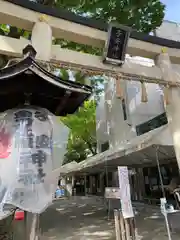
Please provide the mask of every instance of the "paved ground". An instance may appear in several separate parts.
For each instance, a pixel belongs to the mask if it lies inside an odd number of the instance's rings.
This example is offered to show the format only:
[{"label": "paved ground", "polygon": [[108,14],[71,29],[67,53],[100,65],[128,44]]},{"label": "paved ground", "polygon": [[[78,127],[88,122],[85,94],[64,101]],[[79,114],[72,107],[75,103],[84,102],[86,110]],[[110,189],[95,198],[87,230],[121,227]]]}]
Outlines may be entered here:
[{"label": "paved ground", "polygon": [[[111,220],[107,220],[107,214],[103,204],[102,200],[95,198],[77,198],[79,197],[69,200],[59,200],[55,202],[52,206],[48,208],[46,212],[42,214],[40,221],[41,223],[42,235],[41,240],[108,240],[115,240],[114,225],[113,217]],[[138,235],[138,240],[164,240],[168,239],[167,236],[163,217],[162,217],[157,208],[154,208],[141,205],[137,207],[138,211],[136,218],[137,225],[139,237]],[[176,240],[180,238],[180,233],[175,233],[177,234],[173,234],[172,239]],[[180,223],[180,216],[176,222]]]},{"label": "paved ground", "polygon": [[102,202],[95,199],[83,198],[77,198],[73,200],[60,200],[55,202],[46,212],[42,214],[40,222],[41,222],[41,227],[43,236],[41,240],[92,240],[96,239],[107,240],[114,239],[114,226],[112,221],[108,222],[106,213],[103,207]]}]

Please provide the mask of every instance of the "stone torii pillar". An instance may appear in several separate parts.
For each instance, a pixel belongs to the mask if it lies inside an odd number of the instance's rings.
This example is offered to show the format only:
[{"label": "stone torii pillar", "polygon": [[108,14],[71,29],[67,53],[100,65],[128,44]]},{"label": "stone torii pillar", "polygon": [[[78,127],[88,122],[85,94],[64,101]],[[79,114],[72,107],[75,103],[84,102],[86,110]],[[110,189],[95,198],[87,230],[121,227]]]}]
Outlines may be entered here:
[{"label": "stone torii pillar", "polygon": [[[167,114],[170,131],[172,135],[174,147],[175,152],[179,169],[180,171],[180,88],[178,87],[169,87],[168,93],[169,103],[165,105],[166,112]],[[164,48],[163,48],[161,53],[157,58],[157,63],[156,61],[157,66],[161,68],[163,80],[170,81],[179,82],[180,84],[180,76],[179,76],[173,71],[170,59],[168,54]]]}]

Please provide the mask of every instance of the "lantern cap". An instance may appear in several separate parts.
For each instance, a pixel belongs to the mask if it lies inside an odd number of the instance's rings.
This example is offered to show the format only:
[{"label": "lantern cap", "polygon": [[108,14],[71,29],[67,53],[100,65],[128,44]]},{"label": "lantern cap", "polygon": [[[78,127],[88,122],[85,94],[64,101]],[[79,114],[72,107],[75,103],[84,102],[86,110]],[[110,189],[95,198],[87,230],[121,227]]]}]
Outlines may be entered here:
[{"label": "lantern cap", "polygon": [[35,59],[36,54],[35,50],[30,44],[23,49],[24,59],[12,65],[7,67],[0,70],[0,112],[22,105],[27,101],[27,95],[31,105],[35,105],[39,107],[45,108],[54,114],[59,116],[63,116],[67,114],[71,114],[75,112],[78,108],[85,100],[89,98],[92,92],[92,87],[78,83],[68,80],[63,80],[47,71],[39,65]]}]

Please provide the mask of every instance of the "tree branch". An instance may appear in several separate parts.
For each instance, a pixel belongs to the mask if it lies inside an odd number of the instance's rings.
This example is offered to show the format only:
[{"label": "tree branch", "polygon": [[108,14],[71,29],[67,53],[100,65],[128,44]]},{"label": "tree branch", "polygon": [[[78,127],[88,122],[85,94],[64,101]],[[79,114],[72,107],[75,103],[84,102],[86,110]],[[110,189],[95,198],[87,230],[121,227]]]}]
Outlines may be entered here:
[{"label": "tree branch", "polygon": [[89,149],[93,155],[96,155],[97,153],[96,149],[94,149],[92,144],[86,140],[84,138],[83,140],[87,145]]}]

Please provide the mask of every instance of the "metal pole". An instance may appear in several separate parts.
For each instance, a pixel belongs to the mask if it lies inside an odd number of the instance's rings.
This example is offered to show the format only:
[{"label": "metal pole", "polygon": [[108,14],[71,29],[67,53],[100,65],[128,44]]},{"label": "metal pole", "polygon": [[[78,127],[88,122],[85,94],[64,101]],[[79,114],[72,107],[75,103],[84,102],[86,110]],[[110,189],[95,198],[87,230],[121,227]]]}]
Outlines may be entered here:
[{"label": "metal pole", "polygon": [[169,224],[167,214],[165,211],[164,218],[165,216],[165,221],[167,230],[168,238],[170,240],[172,240],[171,235]]},{"label": "metal pole", "polygon": [[29,240],[28,231],[28,212],[25,211],[24,214],[24,234],[25,240]]},{"label": "metal pole", "polygon": [[115,209],[114,212],[114,216],[115,226],[116,240],[121,240],[120,226],[119,219],[119,214],[118,210]]},{"label": "metal pole", "polygon": [[163,198],[166,198],[164,187],[163,180],[162,178],[160,166],[158,154],[158,149],[156,146],[156,159],[158,170],[160,181],[161,188],[162,190]]},{"label": "metal pole", "polygon": [[87,177],[85,173],[84,178],[84,185],[85,197],[87,194]]},{"label": "metal pole", "polygon": [[[160,166],[158,152],[158,147],[156,147],[156,158],[158,170],[160,179],[161,189],[162,187],[163,198],[166,199],[164,188],[163,180],[162,178]],[[165,218],[165,222],[167,231],[168,237],[169,240],[172,240],[171,235],[171,233],[168,220],[167,213],[165,205],[164,206],[164,214],[163,214]]]}]

